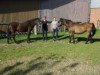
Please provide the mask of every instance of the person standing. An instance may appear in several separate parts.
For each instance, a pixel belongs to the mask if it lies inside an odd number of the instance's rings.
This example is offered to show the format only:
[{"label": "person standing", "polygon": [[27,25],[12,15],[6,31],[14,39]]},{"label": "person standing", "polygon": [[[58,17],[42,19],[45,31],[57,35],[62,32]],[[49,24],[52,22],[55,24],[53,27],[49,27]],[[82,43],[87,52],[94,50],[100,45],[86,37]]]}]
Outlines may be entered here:
[{"label": "person standing", "polygon": [[51,24],[51,28],[53,32],[53,39],[55,42],[58,38],[58,22],[54,16],[52,23]]},{"label": "person standing", "polygon": [[47,35],[48,27],[47,23],[46,16],[45,16],[42,21],[42,30],[43,36],[43,40],[47,40]]}]

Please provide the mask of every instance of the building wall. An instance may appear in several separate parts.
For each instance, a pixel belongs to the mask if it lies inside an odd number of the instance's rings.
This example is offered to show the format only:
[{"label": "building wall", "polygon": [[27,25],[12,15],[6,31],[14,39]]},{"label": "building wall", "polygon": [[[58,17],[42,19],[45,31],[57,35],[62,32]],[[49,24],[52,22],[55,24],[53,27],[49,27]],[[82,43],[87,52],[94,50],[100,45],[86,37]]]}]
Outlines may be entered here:
[{"label": "building wall", "polygon": [[0,3],[0,23],[8,23],[13,21],[22,22],[23,22],[30,19],[38,17],[39,4],[39,0],[8,0],[10,1],[6,0],[1,0]]},{"label": "building wall", "polygon": [[[0,3],[0,23],[8,23],[14,21],[20,22],[24,22],[24,21],[40,16],[38,17],[42,17],[47,16],[47,20],[51,21],[54,18],[52,17],[56,17],[59,21],[59,18],[64,18],[69,19],[76,22],[78,21],[79,22],[84,22],[88,21],[88,20],[90,16],[90,0],[8,0],[10,1],[5,0],[1,0]],[[39,28],[40,30],[38,31],[41,31],[41,27]],[[48,26],[49,28],[50,31],[50,26]],[[40,6],[39,4],[40,2]]]},{"label": "building wall", "polygon": [[100,8],[93,8],[91,9],[90,22],[95,24],[96,28],[100,28]]},{"label": "building wall", "polygon": [[63,18],[69,19],[76,22],[78,21],[79,22],[87,22],[90,16],[90,0],[41,0],[40,11],[40,17],[48,16],[47,17],[48,20],[52,20],[53,16],[54,17],[58,18],[56,19]]}]

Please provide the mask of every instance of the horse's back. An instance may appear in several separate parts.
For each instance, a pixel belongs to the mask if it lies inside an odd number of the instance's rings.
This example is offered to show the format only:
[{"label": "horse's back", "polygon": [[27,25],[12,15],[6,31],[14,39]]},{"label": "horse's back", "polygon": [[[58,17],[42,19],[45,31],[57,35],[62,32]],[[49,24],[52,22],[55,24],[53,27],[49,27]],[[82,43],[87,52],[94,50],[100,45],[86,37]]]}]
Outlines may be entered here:
[{"label": "horse's back", "polygon": [[9,29],[15,32],[17,31],[18,32],[27,32],[28,30],[28,25],[29,27],[28,22],[19,23],[17,22],[13,22],[11,23],[10,24]]},{"label": "horse's back", "polygon": [[92,24],[86,23],[73,23],[70,28],[70,30],[77,34],[79,34],[90,31],[92,26]]},{"label": "horse's back", "polygon": [[9,25],[13,27],[16,27],[20,24],[17,22],[11,22]]},{"label": "horse's back", "polygon": [[14,32],[17,31],[17,26],[18,28],[19,24],[18,22],[11,22],[9,25],[9,31],[13,32],[12,31]]},{"label": "horse's back", "polygon": [[76,25],[72,28],[74,32],[74,33],[79,34],[86,32],[86,31],[85,27],[77,25]]},{"label": "horse's back", "polygon": [[17,29],[19,32],[27,32],[28,30],[28,24],[24,23],[20,23]]}]

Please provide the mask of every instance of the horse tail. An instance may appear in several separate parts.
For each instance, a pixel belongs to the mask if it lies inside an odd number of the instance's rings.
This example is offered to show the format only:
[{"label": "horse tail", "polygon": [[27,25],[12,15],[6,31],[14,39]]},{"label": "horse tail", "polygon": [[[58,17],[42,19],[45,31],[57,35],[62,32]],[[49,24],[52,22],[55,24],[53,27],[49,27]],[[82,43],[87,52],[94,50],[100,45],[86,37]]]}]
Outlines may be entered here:
[{"label": "horse tail", "polygon": [[11,24],[8,24],[7,27],[7,43],[9,44],[10,35],[10,31],[9,26]]},{"label": "horse tail", "polygon": [[96,28],[93,22],[92,24],[92,38],[96,33]]}]

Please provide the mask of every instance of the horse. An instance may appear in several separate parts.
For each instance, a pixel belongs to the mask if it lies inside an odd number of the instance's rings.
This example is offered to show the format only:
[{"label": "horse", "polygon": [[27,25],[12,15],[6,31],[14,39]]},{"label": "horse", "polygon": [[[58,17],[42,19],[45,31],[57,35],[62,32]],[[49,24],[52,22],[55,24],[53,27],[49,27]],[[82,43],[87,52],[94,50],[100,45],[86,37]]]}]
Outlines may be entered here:
[{"label": "horse", "polygon": [[60,19],[59,21],[60,25],[59,26],[65,25],[68,30],[69,34],[69,43],[73,42],[74,44],[75,42],[75,40],[74,35],[77,34],[81,34],[87,32],[88,34],[87,38],[85,43],[87,44],[90,40],[90,43],[93,43],[93,41],[92,37],[95,35],[96,31],[95,25],[93,23],[85,22],[87,23],[73,22],[73,21],[61,18]]},{"label": "horse", "polygon": [[7,30],[7,42],[9,45],[9,41],[11,38],[11,36],[16,44],[17,42],[15,38],[16,34],[14,33],[18,32],[20,33],[21,32],[27,32],[27,36],[28,34],[27,39],[27,43],[31,42],[30,41],[30,38],[31,32],[33,29],[35,25],[39,25],[41,22],[42,21],[38,18],[34,18],[36,19],[32,19],[22,23],[17,22],[13,22],[9,23]]}]

